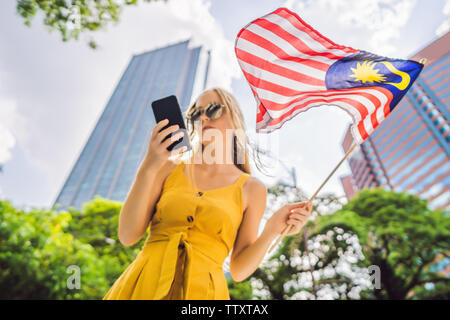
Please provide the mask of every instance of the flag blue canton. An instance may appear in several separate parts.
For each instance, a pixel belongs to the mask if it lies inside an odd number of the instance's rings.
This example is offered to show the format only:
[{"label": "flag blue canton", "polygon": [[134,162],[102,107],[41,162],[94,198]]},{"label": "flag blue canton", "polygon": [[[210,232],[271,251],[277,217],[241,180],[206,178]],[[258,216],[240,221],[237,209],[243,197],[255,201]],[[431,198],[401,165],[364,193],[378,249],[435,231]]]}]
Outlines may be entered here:
[{"label": "flag blue canton", "polygon": [[377,55],[363,51],[358,52],[338,60],[331,65],[326,74],[325,81],[327,89],[345,89],[363,87],[372,87],[377,86],[385,88],[393,94],[393,99],[390,105],[391,112],[408,90],[423,68],[423,64],[411,60],[393,59]]}]

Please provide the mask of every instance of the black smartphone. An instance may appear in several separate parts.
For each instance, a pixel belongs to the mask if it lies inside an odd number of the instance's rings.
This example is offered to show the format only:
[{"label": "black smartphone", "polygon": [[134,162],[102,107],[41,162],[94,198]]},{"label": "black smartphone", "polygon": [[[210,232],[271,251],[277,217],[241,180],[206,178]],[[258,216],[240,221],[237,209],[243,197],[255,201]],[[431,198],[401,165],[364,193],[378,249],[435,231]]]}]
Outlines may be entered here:
[{"label": "black smartphone", "polygon": [[172,125],[178,124],[179,128],[175,131],[167,135],[163,140],[164,141],[170,138],[174,135],[181,131],[184,131],[184,135],[179,139],[173,142],[167,149],[169,151],[180,148],[186,145],[187,149],[183,152],[186,152],[192,149],[189,138],[183,118],[180,106],[177,99],[175,95],[171,95],[161,99],[156,100],[151,103],[156,122],[157,123],[164,119],[168,119],[169,123],[160,130],[159,132]]}]

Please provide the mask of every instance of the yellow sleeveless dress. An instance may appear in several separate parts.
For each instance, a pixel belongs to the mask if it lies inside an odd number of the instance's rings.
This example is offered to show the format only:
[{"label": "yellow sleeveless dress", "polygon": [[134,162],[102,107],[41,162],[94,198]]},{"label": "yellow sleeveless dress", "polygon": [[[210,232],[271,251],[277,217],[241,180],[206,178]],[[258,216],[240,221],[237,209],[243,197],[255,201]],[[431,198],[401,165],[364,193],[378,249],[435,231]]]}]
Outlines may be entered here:
[{"label": "yellow sleeveless dress", "polygon": [[151,223],[149,233],[144,245],[134,261],[124,271],[105,295],[104,300],[116,299],[189,300],[230,300],[227,284],[223,269],[224,260],[232,249],[243,215],[242,186],[250,175],[244,172],[232,185],[210,190],[203,190],[193,195],[192,185],[183,170],[185,163],[181,160],[167,177]]}]

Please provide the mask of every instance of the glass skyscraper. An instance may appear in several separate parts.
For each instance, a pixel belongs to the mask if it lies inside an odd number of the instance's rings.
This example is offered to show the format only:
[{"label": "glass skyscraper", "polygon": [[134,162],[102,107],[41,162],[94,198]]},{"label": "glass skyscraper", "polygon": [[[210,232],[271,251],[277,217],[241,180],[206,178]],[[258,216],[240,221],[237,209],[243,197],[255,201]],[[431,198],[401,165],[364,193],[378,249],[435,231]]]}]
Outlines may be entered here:
[{"label": "glass skyscraper", "polygon": [[189,48],[189,40],[182,42],[139,54],[133,55],[119,82],[58,195],[54,203],[60,205],[59,210],[67,210],[70,206],[80,210],[83,203],[90,201],[97,195],[109,199],[120,201],[124,201],[133,182],[139,166],[148,148],[148,144],[155,121],[150,102],[172,94],[176,95],[181,106],[183,113],[194,98],[206,87],[210,58],[210,52],[200,46]]},{"label": "glass skyscraper", "polygon": [[[423,199],[427,199],[429,207],[433,209],[448,209],[450,205],[450,127],[449,123],[450,103],[450,83],[449,79],[450,59],[450,32],[424,48],[410,59],[417,61],[424,57],[428,60],[422,72],[400,103],[364,143],[356,147],[348,157],[352,175],[340,178],[349,199],[360,189],[375,187],[381,187],[398,192],[405,192],[414,194]],[[343,142],[343,152],[347,152],[353,143],[352,137],[348,129]]]}]

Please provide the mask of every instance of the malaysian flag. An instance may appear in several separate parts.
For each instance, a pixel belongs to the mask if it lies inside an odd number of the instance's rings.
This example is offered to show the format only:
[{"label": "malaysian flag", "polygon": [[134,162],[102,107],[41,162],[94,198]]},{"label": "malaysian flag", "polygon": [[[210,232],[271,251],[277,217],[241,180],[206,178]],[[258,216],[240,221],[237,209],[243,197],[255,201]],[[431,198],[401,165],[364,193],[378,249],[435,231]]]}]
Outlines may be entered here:
[{"label": "malaysian flag", "polygon": [[388,58],[336,44],[320,34],[307,24],[295,13],[285,8],[278,9],[251,22],[239,31],[235,43],[235,52],[240,66],[257,102],[256,132],[267,133],[279,128],[288,120],[310,108],[325,105],[334,105],[343,109],[352,117],[353,123],[351,131],[356,143],[361,144],[391,112],[410,87],[422,69],[424,64],[414,61]]}]

